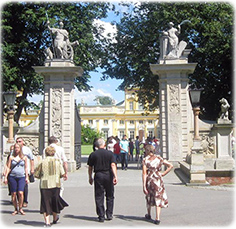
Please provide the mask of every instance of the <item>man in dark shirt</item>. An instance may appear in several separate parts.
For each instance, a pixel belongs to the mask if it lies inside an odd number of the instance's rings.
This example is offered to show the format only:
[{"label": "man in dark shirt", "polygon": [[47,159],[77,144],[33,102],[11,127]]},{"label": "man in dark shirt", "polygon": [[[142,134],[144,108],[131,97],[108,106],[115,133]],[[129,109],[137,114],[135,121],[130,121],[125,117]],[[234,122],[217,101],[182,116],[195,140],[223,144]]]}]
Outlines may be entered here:
[{"label": "man in dark shirt", "polygon": [[104,198],[104,194],[106,194],[106,204],[107,208],[106,211],[106,215],[108,220],[112,220],[113,215],[114,197],[114,185],[116,185],[118,181],[117,176],[117,171],[114,156],[112,152],[105,149],[105,142],[101,137],[95,141],[95,146],[99,149],[92,153],[91,153],[88,159],[88,166],[89,182],[92,186],[93,182],[92,173],[93,169],[95,173],[94,179],[95,186],[95,197],[96,209],[98,216],[99,222],[104,222],[105,217]]}]

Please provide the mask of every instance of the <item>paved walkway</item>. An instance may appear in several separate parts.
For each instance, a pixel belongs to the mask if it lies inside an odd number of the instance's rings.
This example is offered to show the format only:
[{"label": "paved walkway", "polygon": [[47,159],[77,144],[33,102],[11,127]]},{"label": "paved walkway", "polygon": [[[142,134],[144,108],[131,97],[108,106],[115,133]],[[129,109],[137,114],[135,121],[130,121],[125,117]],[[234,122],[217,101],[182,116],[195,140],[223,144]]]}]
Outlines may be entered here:
[{"label": "paved walkway", "polygon": [[[87,168],[86,163],[82,163],[82,167],[74,173],[70,173],[68,181],[64,182],[64,186],[65,190],[63,196],[70,206],[64,209],[60,215],[59,223],[52,227],[83,226],[95,227],[128,226],[137,226],[141,227],[154,226],[152,222],[145,220],[144,216],[146,212],[144,195],[142,191],[142,186],[141,169],[138,170],[136,164],[131,164],[127,171],[122,170],[118,166],[118,176],[119,182],[115,189],[115,196],[114,217],[112,221],[106,221],[103,223],[98,223],[95,208],[93,189],[94,187],[89,185],[88,181]],[[183,184],[172,170],[164,179],[166,186],[167,193],[169,201],[169,207],[161,211],[161,226],[230,226],[234,221],[234,187],[188,187]],[[40,195],[39,190],[39,182],[37,181],[29,186],[29,206],[25,210],[26,216],[17,215],[12,217],[13,206],[9,202],[10,198],[7,194],[7,190],[6,186],[1,186],[1,218],[2,226],[10,227],[23,226],[43,227],[44,224],[42,215],[39,214]],[[154,208],[152,212],[154,217]]]}]

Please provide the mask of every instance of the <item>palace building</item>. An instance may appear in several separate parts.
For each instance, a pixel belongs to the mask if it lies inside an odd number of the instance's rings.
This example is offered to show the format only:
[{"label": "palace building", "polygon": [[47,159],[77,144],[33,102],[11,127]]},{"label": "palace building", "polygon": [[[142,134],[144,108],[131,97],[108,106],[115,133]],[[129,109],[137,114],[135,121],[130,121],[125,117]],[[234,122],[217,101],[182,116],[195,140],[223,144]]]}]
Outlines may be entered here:
[{"label": "palace building", "polygon": [[137,135],[141,139],[149,137],[159,137],[159,110],[155,110],[154,112],[150,112],[148,115],[144,115],[144,111],[142,105],[138,102],[138,98],[135,92],[135,89],[125,89],[125,100],[113,105],[84,105],[82,102],[80,109],[81,125],[88,125],[92,128],[98,131],[103,133],[105,138],[112,136],[117,136],[121,139],[125,134],[129,138],[135,139]]}]

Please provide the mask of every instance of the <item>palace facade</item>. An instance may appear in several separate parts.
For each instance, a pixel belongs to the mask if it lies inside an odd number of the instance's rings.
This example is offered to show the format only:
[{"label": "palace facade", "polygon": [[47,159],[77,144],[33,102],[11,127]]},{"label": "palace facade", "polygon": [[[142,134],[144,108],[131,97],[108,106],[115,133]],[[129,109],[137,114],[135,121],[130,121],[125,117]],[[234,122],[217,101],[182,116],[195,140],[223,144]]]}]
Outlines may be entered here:
[{"label": "palace facade", "polygon": [[98,131],[103,133],[105,138],[112,136],[117,136],[121,139],[125,135],[134,140],[137,135],[141,139],[149,137],[155,137],[159,138],[159,109],[146,115],[141,104],[138,102],[138,98],[135,92],[135,89],[132,90],[128,89],[125,92],[125,100],[117,104],[109,105],[84,105],[82,102],[80,109],[81,125],[88,125],[92,128]]}]

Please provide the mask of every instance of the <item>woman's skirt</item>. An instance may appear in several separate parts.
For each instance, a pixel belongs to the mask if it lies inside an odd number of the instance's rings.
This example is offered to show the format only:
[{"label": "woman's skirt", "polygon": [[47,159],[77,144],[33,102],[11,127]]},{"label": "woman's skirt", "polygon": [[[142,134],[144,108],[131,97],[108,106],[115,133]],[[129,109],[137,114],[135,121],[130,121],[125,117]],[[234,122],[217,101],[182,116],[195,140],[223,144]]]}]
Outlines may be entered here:
[{"label": "woman's skirt", "polygon": [[40,189],[41,195],[41,199],[40,212],[41,214],[45,213],[48,215],[52,214],[53,212],[56,213],[60,213],[60,211],[64,209],[64,207],[70,206],[61,198],[60,193],[60,188],[52,188],[50,189]]}]

